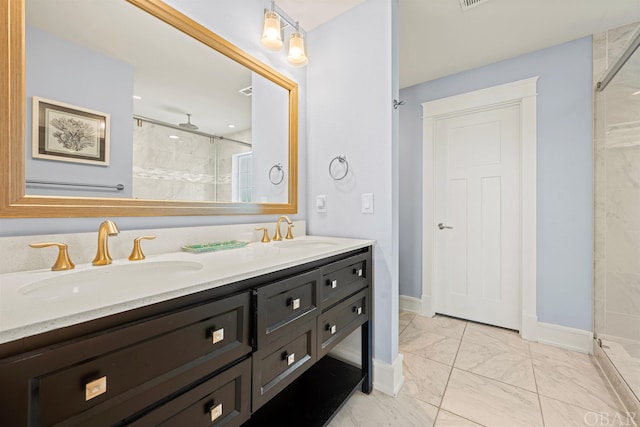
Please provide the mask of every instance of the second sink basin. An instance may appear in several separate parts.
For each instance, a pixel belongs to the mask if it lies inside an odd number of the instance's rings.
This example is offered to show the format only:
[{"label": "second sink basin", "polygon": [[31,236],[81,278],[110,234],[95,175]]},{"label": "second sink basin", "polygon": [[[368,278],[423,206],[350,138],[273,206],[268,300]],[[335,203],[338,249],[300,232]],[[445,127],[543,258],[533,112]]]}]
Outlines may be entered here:
[{"label": "second sink basin", "polygon": [[71,272],[66,274],[37,281],[23,286],[18,289],[19,294],[29,297],[45,299],[56,299],[72,297],[81,294],[87,295],[93,292],[119,286],[121,290],[123,285],[129,288],[144,286],[151,286],[170,281],[179,280],[190,273],[198,271],[204,267],[202,263],[194,261],[156,261],[149,262],[97,267],[87,270]]},{"label": "second sink basin", "polygon": [[283,248],[300,249],[308,248],[319,249],[327,248],[332,246],[336,246],[337,243],[330,241],[326,240],[306,239],[295,239],[293,240],[285,240],[278,242],[274,243],[274,247],[275,246]]}]

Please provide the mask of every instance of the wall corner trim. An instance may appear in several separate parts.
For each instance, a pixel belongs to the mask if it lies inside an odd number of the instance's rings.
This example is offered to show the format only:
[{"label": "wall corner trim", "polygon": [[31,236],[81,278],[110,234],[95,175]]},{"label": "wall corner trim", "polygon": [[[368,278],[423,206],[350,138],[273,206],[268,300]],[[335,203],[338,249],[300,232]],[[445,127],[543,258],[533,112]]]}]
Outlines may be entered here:
[{"label": "wall corner trim", "polygon": [[399,352],[393,363],[389,364],[376,359],[373,360],[373,371],[374,389],[391,396],[397,396],[403,384],[405,379],[403,375],[403,362],[404,356]]}]

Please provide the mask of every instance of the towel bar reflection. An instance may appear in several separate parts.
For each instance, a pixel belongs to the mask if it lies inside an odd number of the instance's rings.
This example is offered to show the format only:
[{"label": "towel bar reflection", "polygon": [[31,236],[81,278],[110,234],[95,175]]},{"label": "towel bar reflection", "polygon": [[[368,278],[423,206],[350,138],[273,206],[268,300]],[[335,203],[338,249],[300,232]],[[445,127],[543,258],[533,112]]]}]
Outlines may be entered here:
[{"label": "towel bar reflection", "polygon": [[[281,163],[277,163],[279,164],[273,165],[269,171],[269,179],[272,184],[277,185],[281,183],[284,179],[285,174]],[[274,169],[278,169],[280,177],[277,180],[277,174],[275,179],[273,173]]]},{"label": "towel bar reflection", "polygon": [[27,184],[50,185],[71,186],[80,187],[99,188],[103,188],[114,189],[121,192],[125,188],[123,184],[110,185],[94,184],[73,183],[63,182],[48,181],[34,180],[27,180],[26,182]]}]

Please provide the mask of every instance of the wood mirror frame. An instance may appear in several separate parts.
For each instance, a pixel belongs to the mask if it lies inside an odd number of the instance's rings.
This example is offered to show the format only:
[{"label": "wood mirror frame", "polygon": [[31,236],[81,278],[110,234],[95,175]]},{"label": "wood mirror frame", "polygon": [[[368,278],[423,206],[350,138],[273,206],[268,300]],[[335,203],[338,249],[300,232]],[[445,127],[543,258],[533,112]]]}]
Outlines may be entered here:
[{"label": "wood mirror frame", "polygon": [[232,215],[243,214],[287,214],[297,213],[298,131],[298,87],[296,83],[262,63],[206,28],[159,0],[126,0],[130,3],[284,88],[289,92],[288,203],[254,203],[163,201],[158,200],[38,196],[26,195],[25,168],[26,97],[25,90],[25,0],[0,0],[0,75],[4,76],[0,81],[0,217],[12,218],[61,217],[146,216]]}]

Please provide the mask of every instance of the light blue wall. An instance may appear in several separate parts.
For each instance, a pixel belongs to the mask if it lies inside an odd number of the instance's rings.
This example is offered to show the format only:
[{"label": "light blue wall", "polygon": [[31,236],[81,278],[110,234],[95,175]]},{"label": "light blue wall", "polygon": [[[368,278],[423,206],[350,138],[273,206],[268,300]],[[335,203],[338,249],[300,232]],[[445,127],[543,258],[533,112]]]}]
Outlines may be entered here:
[{"label": "light blue wall", "polygon": [[592,37],[581,39],[486,66],[402,89],[399,96],[407,104],[401,107],[400,120],[400,294],[416,297],[421,297],[422,175],[422,112],[421,103],[523,79],[538,76],[537,132],[538,142],[537,187],[537,312],[539,321],[587,330],[592,330],[592,74]]},{"label": "light blue wall", "polygon": [[[307,222],[308,230],[313,234],[375,239],[374,266],[375,285],[374,289],[375,337],[374,357],[383,362],[392,363],[398,354],[398,306],[397,233],[393,232],[394,192],[394,152],[397,142],[393,125],[395,111],[390,105],[397,92],[397,63],[393,48],[396,0],[368,0],[308,33],[309,64],[308,73],[308,128],[309,154],[307,160],[309,200]],[[331,160],[340,154],[346,155],[349,166],[348,175],[341,181],[333,180],[327,171]],[[361,193],[374,193],[374,214],[361,213]],[[315,212],[315,195],[326,195],[327,213]]]},{"label": "light blue wall", "polygon": [[103,55],[74,43],[66,41],[34,28],[26,27],[26,94],[27,98],[26,123],[32,123],[32,97],[36,96],[110,114],[110,143],[112,160],[109,166],[102,166],[37,159],[31,157],[32,130],[27,127],[25,150],[27,179],[37,180],[105,184],[122,184],[126,187],[122,192],[88,190],[72,190],[68,187],[55,189],[40,187],[28,188],[28,194],[101,197],[131,197],[132,179],[132,156],[133,138],[132,131],[134,71],[132,65]]},{"label": "light blue wall", "polygon": [[[292,219],[304,219],[306,203],[306,172],[305,168],[306,150],[306,68],[294,68],[287,63],[285,51],[274,53],[263,49],[260,44],[264,9],[263,2],[252,0],[225,0],[207,1],[167,0],[169,4],[231,42],[259,60],[277,70],[298,83],[299,87],[299,140],[298,215],[291,215]],[[32,235],[96,231],[103,218],[40,218],[36,219],[0,219],[0,236]],[[275,220],[277,216],[242,216],[235,216],[148,217],[126,217],[114,218],[121,230],[210,225],[257,222]]]}]

